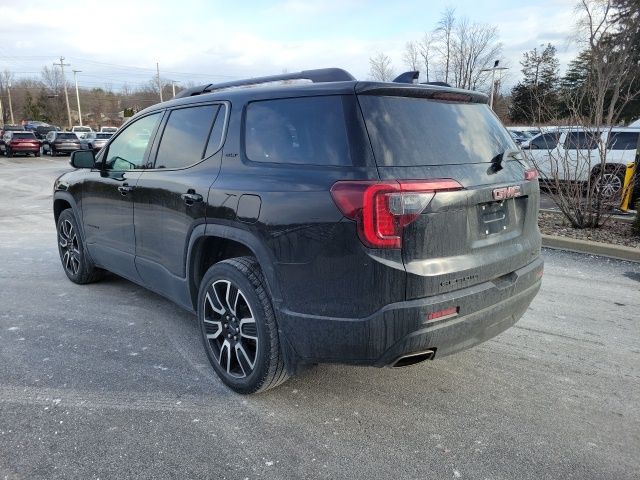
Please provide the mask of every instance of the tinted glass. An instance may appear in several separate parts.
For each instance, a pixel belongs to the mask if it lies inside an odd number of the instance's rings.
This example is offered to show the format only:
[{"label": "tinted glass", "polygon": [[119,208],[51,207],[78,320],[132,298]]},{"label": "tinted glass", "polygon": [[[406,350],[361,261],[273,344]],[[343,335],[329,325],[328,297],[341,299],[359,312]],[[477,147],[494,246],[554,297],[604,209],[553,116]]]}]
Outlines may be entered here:
[{"label": "tinted glass", "polygon": [[111,138],[112,134],[108,133],[98,133],[93,135],[95,135],[95,138],[104,139],[106,139]]},{"label": "tinted glass", "polygon": [[396,166],[438,165],[489,162],[500,153],[516,147],[511,137],[486,104],[448,103],[418,98],[362,95],[359,98],[378,165]]},{"label": "tinted glass", "polygon": [[198,162],[202,159],[212,122],[218,109],[218,105],[207,105],[197,107],[185,108],[172,111],[165,127],[156,158],[155,168],[182,168]]},{"label": "tinted glass", "polygon": [[245,129],[246,155],[252,161],[315,165],[347,165],[351,164],[344,113],[343,100],[341,96],[321,96],[301,98],[263,101],[250,103],[247,108]]},{"label": "tinted glass", "polygon": [[640,132],[611,132],[608,139],[607,146],[608,149],[617,150],[634,150],[638,148],[638,144],[640,135]]},{"label": "tinted glass", "polygon": [[207,150],[205,156],[207,157],[217,152],[221,146],[223,138],[224,130],[226,114],[226,105],[221,105],[217,113],[214,125],[213,125],[207,146]]},{"label": "tinted glass", "polygon": [[76,132],[89,132],[92,130],[88,127],[74,127],[73,131],[74,130]]},{"label": "tinted glass", "polygon": [[128,170],[138,168],[144,168],[145,164],[147,150],[152,139],[152,135],[156,128],[161,118],[161,113],[156,113],[144,117],[127,125],[109,146],[104,165],[105,169],[120,171]]},{"label": "tinted glass", "polygon": [[559,141],[560,133],[555,132],[553,133],[548,133],[542,134],[536,137],[531,141],[531,145],[535,145],[537,147],[541,149],[552,149],[556,148]]},{"label": "tinted glass", "polygon": [[597,148],[597,138],[598,138],[597,134],[589,132],[577,131],[568,132],[564,142],[564,149],[572,149],[589,150]]},{"label": "tinted glass", "polygon": [[16,132],[14,133],[13,134],[13,138],[16,139],[34,139],[36,138],[34,134],[30,132],[26,132],[24,133],[20,132]]},{"label": "tinted glass", "polygon": [[56,137],[57,139],[68,140],[78,140],[78,138],[76,134],[74,133],[58,133]]}]

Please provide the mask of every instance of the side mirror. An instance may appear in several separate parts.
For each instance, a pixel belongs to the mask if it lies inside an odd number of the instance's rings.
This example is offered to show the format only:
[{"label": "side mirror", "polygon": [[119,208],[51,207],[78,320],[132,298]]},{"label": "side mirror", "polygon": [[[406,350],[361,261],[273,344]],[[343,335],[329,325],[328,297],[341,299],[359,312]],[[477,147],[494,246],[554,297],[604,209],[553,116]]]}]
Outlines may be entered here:
[{"label": "side mirror", "polygon": [[95,164],[95,156],[92,150],[77,150],[71,153],[70,162],[71,166],[75,168],[94,168]]}]

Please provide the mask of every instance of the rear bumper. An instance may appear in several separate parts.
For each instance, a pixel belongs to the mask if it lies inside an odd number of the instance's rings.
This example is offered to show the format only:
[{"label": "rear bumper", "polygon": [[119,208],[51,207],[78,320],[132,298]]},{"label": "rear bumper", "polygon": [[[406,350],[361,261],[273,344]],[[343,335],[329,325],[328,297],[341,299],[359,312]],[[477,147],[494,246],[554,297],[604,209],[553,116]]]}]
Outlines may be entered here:
[{"label": "rear bumper", "polygon": [[13,153],[33,153],[41,151],[39,146],[33,146],[29,145],[29,146],[14,145],[9,147]]},{"label": "rear bumper", "polygon": [[[360,319],[334,318],[297,314],[283,310],[279,310],[279,322],[288,344],[294,351],[299,363],[325,362],[384,366],[392,364],[401,356],[435,349],[435,359],[471,347],[492,338],[516,323],[526,310],[540,288],[543,260],[539,258],[522,268],[492,281],[439,295],[388,305],[371,316]],[[432,321],[426,320],[429,313],[440,311],[452,307],[459,307],[456,317]]]}]

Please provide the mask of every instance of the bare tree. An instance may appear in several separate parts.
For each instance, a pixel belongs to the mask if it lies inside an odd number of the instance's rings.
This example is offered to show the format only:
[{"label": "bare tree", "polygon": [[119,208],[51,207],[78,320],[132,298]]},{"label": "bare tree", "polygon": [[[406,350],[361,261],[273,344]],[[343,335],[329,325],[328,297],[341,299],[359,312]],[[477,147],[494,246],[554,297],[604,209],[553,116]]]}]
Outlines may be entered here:
[{"label": "bare tree", "polygon": [[403,56],[403,60],[405,64],[410,70],[415,71],[420,70],[420,48],[416,41],[408,41],[405,46],[405,51]]},{"label": "bare tree", "polygon": [[609,136],[626,105],[640,95],[639,79],[640,69],[635,58],[637,46],[630,42],[621,41],[617,35],[619,26],[611,0],[580,0],[576,9],[578,24],[577,34],[581,42],[588,50],[580,57],[587,62],[585,79],[580,86],[563,92],[563,99],[568,113],[561,123],[584,126],[569,130],[564,145],[550,147],[541,152],[530,151],[528,156],[533,160],[550,189],[550,196],[574,228],[596,228],[602,226],[610,216],[612,207],[620,203],[626,166],[607,161],[611,151],[603,139]]},{"label": "bare tree", "polygon": [[392,62],[390,58],[385,54],[381,52],[376,55],[377,56],[369,58],[370,65],[370,69],[369,76],[374,80],[387,82],[392,80],[395,75],[392,66]]},{"label": "bare tree", "polygon": [[485,84],[489,77],[489,72],[482,72],[500,57],[502,46],[498,39],[497,28],[493,26],[471,22],[465,18],[456,21],[453,32],[450,64],[454,86],[467,89],[476,89]]},{"label": "bare tree", "polygon": [[442,75],[444,82],[449,82],[452,52],[454,48],[453,43],[453,33],[456,22],[455,13],[455,9],[451,8],[447,8],[443,13],[438,23],[434,32],[438,40],[436,48],[442,60],[443,71]]}]

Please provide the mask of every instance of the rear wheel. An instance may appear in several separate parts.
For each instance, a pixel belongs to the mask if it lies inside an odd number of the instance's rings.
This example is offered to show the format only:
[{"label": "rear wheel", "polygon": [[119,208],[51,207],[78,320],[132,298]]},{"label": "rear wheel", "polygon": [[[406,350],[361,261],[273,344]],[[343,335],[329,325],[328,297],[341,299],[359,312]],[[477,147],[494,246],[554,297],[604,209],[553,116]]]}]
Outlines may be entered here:
[{"label": "rear wheel", "polygon": [[620,201],[624,185],[625,172],[623,167],[608,167],[602,172],[596,174],[594,181],[594,186],[596,193],[601,192],[602,200],[608,203]]},{"label": "rear wheel", "polygon": [[40,157],[41,154],[39,149],[38,151],[34,152],[34,156],[36,157]]},{"label": "rear wheel", "polygon": [[6,156],[9,157],[13,157],[13,153],[11,149],[7,146],[5,149]]},{"label": "rear wheel", "polygon": [[93,282],[99,280],[103,275],[104,271],[95,267],[87,255],[85,247],[79,232],[78,226],[74,215],[72,209],[66,209],[60,215],[57,222],[58,240],[58,246],[61,262],[66,275],[73,282],[79,284],[84,284]]},{"label": "rear wheel", "polygon": [[220,262],[212,266],[206,273],[200,285],[198,309],[198,317],[205,349],[213,368],[224,383],[236,392],[243,394],[254,393],[272,388],[285,381],[288,377],[282,356],[274,312],[261,270],[253,257],[239,257]]},{"label": "rear wheel", "polygon": [[54,155],[55,157],[56,153],[53,146],[51,145],[49,145],[49,155],[53,157]]}]

